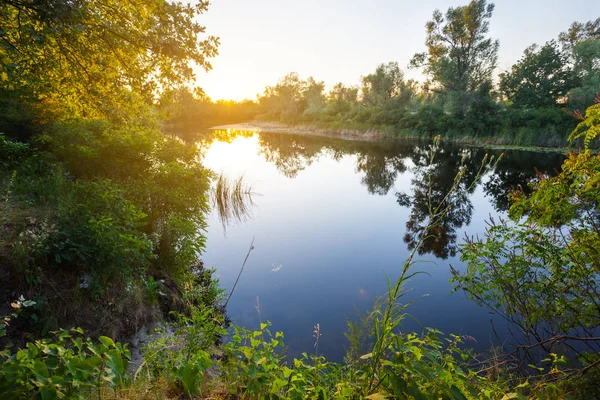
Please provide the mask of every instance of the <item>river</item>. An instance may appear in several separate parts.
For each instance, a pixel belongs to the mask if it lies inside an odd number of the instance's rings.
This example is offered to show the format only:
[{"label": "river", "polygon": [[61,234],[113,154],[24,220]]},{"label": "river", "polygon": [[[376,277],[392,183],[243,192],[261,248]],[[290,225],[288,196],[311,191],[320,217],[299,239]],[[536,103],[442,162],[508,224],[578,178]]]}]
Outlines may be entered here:
[{"label": "river", "polygon": [[222,287],[231,290],[254,237],[254,247],[226,311],[234,323],[252,329],[259,327],[259,319],[272,321],[272,331],[284,331],[288,354],[292,356],[314,351],[313,325],[320,324],[321,334],[319,352],[332,360],[341,361],[349,343],[344,335],[349,317],[356,319],[357,310],[370,310],[376,298],[387,293],[387,277],[394,281],[428,220],[428,202],[439,203],[449,190],[464,158],[465,173],[442,226],[435,230],[418,253],[413,270],[426,272],[410,279],[405,286],[405,301],[419,298],[407,311],[410,315],[401,328],[406,331],[421,331],[423,327],[434,327],[444,332],[468,336],[467,345],[482,353],[493,344],[511,340],[508,327],[499,317],[469,301],[462,291],[452,293],[450,265],[459,271],[464,268],[459,251],[465,236],[483,235],[487,219],[506,216],[509,203],[507,196],[512,188],[527,188],[527,182],[539,173],[550,173],[559,168],[564,158],[563,154],[507,150],[495,168],[485,171],[479,183],[470,188],[485,155],[498,157],[502,151],[456,145],[442,144],[430,163],[431,147],[429,143],[392,140],[362,141],[316,136],[303,136],[283,133],[221,132],[202,142],[204,166],[233,178],[242,176],[251,189],[254,204],[246,218],[224,227],[215,211],[210,215],[206,251],[202,258],[206,266],[215,267]]}]

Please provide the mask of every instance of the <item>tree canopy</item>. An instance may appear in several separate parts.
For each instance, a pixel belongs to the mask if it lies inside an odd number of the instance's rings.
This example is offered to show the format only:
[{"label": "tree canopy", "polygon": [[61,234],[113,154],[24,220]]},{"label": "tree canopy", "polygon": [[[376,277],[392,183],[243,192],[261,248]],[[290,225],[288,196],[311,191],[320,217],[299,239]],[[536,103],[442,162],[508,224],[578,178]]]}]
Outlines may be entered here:
[{"label": "tree canopy", "polygon": [[0,18],[3,22],[0,31],[0,89],[7,91],[23,91],[38,99],[61,104],[77,115],[88,113],[104,115],[117,111],[120,106],[131,102],[131,97],[148,101],[153,99],[158,90],[187,82],[194,77],[194,64],[206,69],[211,69],[209,59],[217,54],[218,38],[205,35],[205,28],[194,19],[207,10],[209,2],[204,0],[194,2],[153,0],[141,2],[130,0],[121,1],[111,0],[5,0],[0,5]]},{"label": "tree canopy", "polygon": [[551,41],[540,47],[533,45],[526,49],[523,56],[516,64],[512,66],[511,71],[500,74],[500,91],[511,101],[514,106],[535,108],[556,106],[559,99],[564,97],[570,89],[577,86],[577,77],[567,63],[566,57],[560,50],[555,42]]},{"label": "tree canopy", "polygon": [[467,6],[451,7],[444,14],[439,10],[434,11],[432,20],[426,24],[427,33],[426,40],[427,51],[415,54],[410,63],[411,67],[423,68],[430,79],[429,83],[432,89],[445,93],[455,92],[460,93],[475,92],[482,86],[491,82],[493,72],[497,63],[499,41],[486,36],[489,29],[489,21],[495,8],[493,3],[488,4],[485,0],[473,0]]}]

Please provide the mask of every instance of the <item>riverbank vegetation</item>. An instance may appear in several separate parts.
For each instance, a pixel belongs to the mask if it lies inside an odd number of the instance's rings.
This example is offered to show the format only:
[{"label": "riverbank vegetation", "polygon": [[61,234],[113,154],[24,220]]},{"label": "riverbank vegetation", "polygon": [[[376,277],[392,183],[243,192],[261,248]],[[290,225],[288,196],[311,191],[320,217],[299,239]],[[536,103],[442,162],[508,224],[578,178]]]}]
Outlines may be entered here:
[{"label": "riverbank vegetation", "polygon": [[[543,44],[532,44],[509,70],[497,74],[497,59],[500,43],[489,36],[489,27],[495,6],[483,0],[476,0],[465,6],[453,7],[444,12],[436,11],[426,25],[425,51],[414,55],[406,67],[424,73],[425,81],[419,82],[406,78],[399,62],[381,63],[372,73],[361,77],[358,85],[350,86],[340,83],[332,85],[311,77],[304,79],[296,73],[288,74],[258,96],[252,115],[259,121],[273,121],[292,126],[299,125],[332,132],[351,131],[376,133],[381,136],[432,137],[439,134],[446,140],[486,144],[556,147],[565,147],[570,133],[578,124],[575,113],[584,111],[593,104],[596,94],[600,89],[600,18],[584,23],[576,22],[565,32]],[[187,102],[182,115],[176,120],[183,126],[185,120],[200,120],[206,106],[201,98],[193,102]]]},{"label": "riverbank vegetation", "polygon": [[[204,250],[206,217],[211,205],[230,204],[220,215],[239,219],[250,191],[239,180],[231,186],[201,165],[198,148],[169,135],[167,127],[191,109],[177,106],[186,101],[196,106],[200,92],[191,98],[185,86],[194,76],[191,62],[207,70],[220,42],[194,19],[208,8],[208,2],[5,1],[0,4],[0,133],[0,398],[132,398],[357,399],[412,398],[417,399],[588,398],[598,377],[598,250],[599,158],[588,151],[598,142],[600,104],[569,116],[545,98],[534,105],[510,79],[528,68],[519,66],[503,79],[508,100],[499,103],[491,97],[490,74],[495,62],[496,42],[484,37],[493,8],[482,0],[438,14],[428,26],[428,51],[415,57],[414,64],[426,68],[430,91],[417,93],[414,82],[405,82],[396,64],[383,65],[363,80],[362,90],[336,85],[335,94],[325,98],[322,83],[289,75],[257,103],[215,104],[203,99],[206,114],[231,106],[232,112],[213,117],[223,121],[260,112],[289,123],[302,120],[398,127],[401,120],[412,120],[431,136],[480,123],[482,136],[500,110],[530,119],[537,113],[557,116],[552,128],[559,137],[571,124],[569,118],[582,118],[571,139],[583,143],[584,151],[569,156],[559,176],[538,176],[530,192],[513,193],[512,224],[491,225],[485,238],[454,249],[469,263],[469,271],[455,277],[456,288],[513,320],[528,337],[525,358],[516,354],[476,355],[464,344],[466,338],[430,328],[415,334],[398,330],[411,305],[404,302],[403,284],[414,275],[415,256],[439,248],[430,238],[438,227],[455,224],[456,204],[494,163],[488,157],[474,170],[467,170],[464,159],[444,159],[458,172],[439,186],[422,189],[417,196],[436,195],[427,201],[398,195],[399,204],[414,204],[415,229],[406,234],[412,253],[401,265],[401,276],[359,325],[351,322],[348,335],[353,345],[344,364],[327,361],[319,352],[320,326],[314,325],[315,352],[290,361],[285,356],[284,333],[270,331],[270,322],[262,320],[257,298],[258,331],[228,326],[222,289],[198,258]],[[560,39],[580,86],[560,88],[553,100],[586,106],[594,82],[597,59],[593,24],[575,26]],[[466,54],[441,46],[443,32],[454,28],[467,35],[462,16],[468,14],[477,30],[471,40],[475,63],[467,66],[457,63]],[[139,344],[139,331],[154,322],[161,327],[146,345]],[[437,166],[439,135],[420,157]],[[364,183],[375,193],[389,187],[389,181],[368,180]],[[383,167],[366,159],[362,167],[367,171]],[[521,241],[518,251],[505,247],[508,240]],[[555,48],[529,52],[554,55]]]},{"label": "riverbank vegetation", "polygon": [[541,46],[531,45],[510,69],[495,77],[499,42],[488,36],[489,25],[492,21],[493,5],[480,0],[463,7],[452,7],[444,13],[436,11],[426,26],[426,50],[414,56],[407,67],[422,71],[427,79],[423,83],[405,79],[404,74],[397,61],[379,65],[374,72],[362,77],[358,86],[347,86],[339,82],[326,94],[325,83],[311,77],[305,80],[292,72],[258,97],[258,119],[273,120],[291,124],[308,124],[335,129],[375,130],[389,136],[407,136],[432,137],[439,134],[445,139],[488,143],[558,147],[566,145],[569,134],[578,123],[572,112],[583,111],[593,103],[596,94],[600,89],[600,50],[599,20],[573,24],[567,32]]}]

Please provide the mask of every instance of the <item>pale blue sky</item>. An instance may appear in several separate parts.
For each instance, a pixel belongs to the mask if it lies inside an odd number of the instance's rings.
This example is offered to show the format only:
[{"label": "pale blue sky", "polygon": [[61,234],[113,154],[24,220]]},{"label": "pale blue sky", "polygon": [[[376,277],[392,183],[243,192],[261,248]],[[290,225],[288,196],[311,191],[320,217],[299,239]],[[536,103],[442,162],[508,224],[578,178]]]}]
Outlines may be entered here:
[{"label": "pale blue sky", "polygon": [[[425,0],[421,1],[393,0],[319,0],[290,1],[286,0],[213,0],[208,12],[199,19],[207,28],[207,32],[221,38],[220,54],[212,60],[213,70],[208,73],[199,72],[197,82],[213,100],[228,98],[239,100],[246,98],[255,99],[256,95],[288,73],[297,72],[304,78],[311,76],[326,83],[328,88],[337,82],[357,84],[361,76],[372,72],[379,63],[397,61],[408,77],[421,79],[420,72],[406,68],[413,53],[424,51],[425,25],[436,8],[445,11],[448,7],[467,4],[468,0]],[[524,49],[532,43],[542,44],[554,38],[576,21],[586,21],[600,17],[600,0],[497,0],[490,27],[490,36],[500,40],[498,72],[505,70],[521,57]]]}]

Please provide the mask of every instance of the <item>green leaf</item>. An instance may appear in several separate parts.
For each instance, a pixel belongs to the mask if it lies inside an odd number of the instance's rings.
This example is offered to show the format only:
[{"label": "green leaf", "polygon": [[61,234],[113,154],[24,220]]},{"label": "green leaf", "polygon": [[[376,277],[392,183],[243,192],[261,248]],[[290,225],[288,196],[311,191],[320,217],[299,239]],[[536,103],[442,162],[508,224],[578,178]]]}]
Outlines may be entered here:
[{"label": "green leaf", "polygon": [[365,399],[376,400],[384,400],[388,397],[380,393],[375,393],[365,397],[367,398]]},{"label": "green leaf", "polygon": [[42,382],[46,382],[46,381],[49,376],[49,372],[47,367],[45,363],[41,361],[37,360],[34,362],[34,366],[33,370],[36,376],[42,380]]},{"label": "green leaf", "polygon": [[467,400],[466,396],[461,392],[459,388],[454,385],[452,385],[450,389],[451,394],[452,392],[453,399],[458,400]]},{"label": "green leaf", "polygon": [[115,345],[114,341],[110,338],[105,336],[100,336],[99,339],[106,347],[111,348],[115,346]]}]

